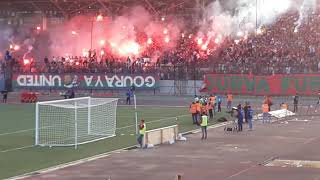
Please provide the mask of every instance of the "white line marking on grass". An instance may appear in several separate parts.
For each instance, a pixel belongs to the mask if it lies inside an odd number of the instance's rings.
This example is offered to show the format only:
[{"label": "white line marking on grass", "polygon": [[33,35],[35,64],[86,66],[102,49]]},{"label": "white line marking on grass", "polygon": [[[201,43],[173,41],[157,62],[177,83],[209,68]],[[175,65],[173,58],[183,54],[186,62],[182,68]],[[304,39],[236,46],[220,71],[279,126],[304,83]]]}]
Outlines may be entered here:
[{"label": "white line marking on grass", "polygon": [[[19,130],[17,131],[4,133],[0,134],[0,136],[10,135],[15,134],[23,133],[24,132],[34,131],[35,129],[34,128],[32,129]],[[48,128],[53,126],[47,126],[45,127],[39,128],[42,129]]]},{"label": "white line marking on grass", "polygon": [[21,130],[12,132],[4,133],[0,134],[0,136],[8,135],[17,134],[30,131],[34,131],[36,129],[24,129],[26,130]]},{"label": "white line marking on grass", "polygon": [[1,153],[3,153],[15,151],[26,149],[34,147],[34,145],[29,145],[31,146],[26,146],[17,148],[9,149],[1,151],[0,152]]}]

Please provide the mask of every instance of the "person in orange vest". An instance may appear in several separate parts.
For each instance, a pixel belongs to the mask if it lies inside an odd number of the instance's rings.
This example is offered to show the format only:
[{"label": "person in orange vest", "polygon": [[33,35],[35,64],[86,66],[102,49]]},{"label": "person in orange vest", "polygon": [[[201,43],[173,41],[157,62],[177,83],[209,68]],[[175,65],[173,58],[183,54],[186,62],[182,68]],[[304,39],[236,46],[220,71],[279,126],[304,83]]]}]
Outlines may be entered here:
[{"label": "person in orange vest", "polygon": [[286,103],[282,103],[281,105],[281,109],[285,109],[288,110],[288,105]]},{"label": "person in orange vest", "polygon": [[201,106],[202,106],[198,100],[195,104],[196,104],[196,108],[197,116],[196,114],[197,119],[197,123],[199,126],[199,121],[201,117]]},{"label": "person in orange vest", "polygon": [[213,114],[215,114],[216,110],[216,96],[214,95],[210,95],[209,101],[211,104],[213,108],[212,107],[213,111]]},{"label": "person in orange vest", "polygon": [[231,112],[231,108],[233,99],[233,95],[231,94],[227,94],[227,111],[230,112]]},{"label": "person in orange vest", "polygon": [[207,103],[204,103],[201,107],[201,114],[205,114],[203,113],[207,114],[208,109],[207,108]]},{"label": "person in orange vest", "polygon": [[267,103],[263,103],[262,108],[263,116],[263,120],[262,118],[263,123],[270,123],[271,119],[270,120],[269,109],[269,105]]},{"label": "person in orange vest", "polygon": [[193,102],[190,106],[190,112],[192,115],[193,124],[197,124],[197,106],[195,102]]},{"label": "person in orange vest", "polygon": [[207,107],[209,115],[209,119],[212,120],[213,120],[213,106],[211,102],[208,102],[207,105]]},{"label": "person in orange vest", "polygon": [[267,96],[264,101],[265,104],[268,104],[269,109],[269,113],[271,111],[271,107],[273,104],[272,100],[270,96]]}]

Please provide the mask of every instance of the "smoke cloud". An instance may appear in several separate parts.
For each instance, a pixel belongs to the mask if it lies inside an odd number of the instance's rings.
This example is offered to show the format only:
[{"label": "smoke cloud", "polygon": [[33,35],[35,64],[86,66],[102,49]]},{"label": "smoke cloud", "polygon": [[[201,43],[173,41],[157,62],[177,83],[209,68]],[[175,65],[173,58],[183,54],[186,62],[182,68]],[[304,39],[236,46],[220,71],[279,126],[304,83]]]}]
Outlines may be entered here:
[{"label": "smoke cloud", "polygon": [[250,0],[239,0],[235,1],[233,0],[221,1],[217,0],[210,4],[205,11],[205,15],[206,19],[204,25],[202,25],[202,31],[206,31],[213,35],[219,35],[224,37],[229,36],[241,36],[247,33],[252,32],[257,28],[264,25],[268,25],[273,23],[276,19],[278,17],[289,10],[293,2],[289,0],[256,0],[258,1]]},{"label": "smoke cloud", "polygon": [[[96,17],[90,16],[78,16],[65,23],[50,30],[49,31],[51,43],[50,48],[51,55],[57,55],[61,56],[70,55],[84,55],[91,47],[91,38],[92,40],[92,49],[101,49],[103,47],[107,50],[120,57],[139,56],[149,44],[147,42],[149,38],[150,43],[154,43],[155,39],[160,39],[168,42],[162,43],[162,47],[174,47],[184,26],[178,19],[174,19],[163,22],[159,20],[155,20],[156,17],[152,16],[149,12],[142,7],[135,7],[115,18],[103,17],[102,21],[97,21]],[[167,33],[163,33],[165,29]]]},{"label": "smoke cloud", "polygon": [[299,18],[297,22],[296,23],[297,26],[296,26],[294,31],[297,32],[298,32],[298,31],[304,20],[308,17],[310,13],[312,13],[316,10],[316,6],[317,0],[303,0],[303,2],[300,8],[299,9]]}]

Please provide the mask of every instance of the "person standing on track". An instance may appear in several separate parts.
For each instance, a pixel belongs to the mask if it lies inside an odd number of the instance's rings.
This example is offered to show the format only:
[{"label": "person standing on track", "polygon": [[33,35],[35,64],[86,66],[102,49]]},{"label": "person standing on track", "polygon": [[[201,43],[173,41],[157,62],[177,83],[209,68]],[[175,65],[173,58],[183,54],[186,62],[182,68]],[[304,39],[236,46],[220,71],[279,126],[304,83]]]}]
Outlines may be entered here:
[{"label": "person standing on track", "polygon": [[144,119],[141,119],[139,127],[139,135],[137,140],[140,146],[140,148],[143,148],[144,141],[144,137],[146,130],[146,125]]},{"label": "person standing on track", "polygon": [[269,111],[269,107],[267,103],[264,103],[262,106],[263,118],[262,122],[265,123],[267,122],[270,123]]},{"label": "person standing on track", "polygon": [[248,109],[248,119],[249,131],[252,131],[253,129],[253,110],[249,104]]},{"label": "person standing on track", "polygon": [[201,124],[202,136],[201,140],[206,139],[207,139],[207,130],[208,122],[208,118],[207,114],[203,113],[201,119]]},{"label": "person standing on track", "polygon": [[210,96],[209,100],[213,108],[213,113],[215,116],[216,110],[216,96],[214,95],[210,95]]},{"label": "person standing on track", "polygon": [[231,112],[233,97],[233,95],[229,93],[228,95],[227,93],[227,111],[230,112]]},{"label": "person standing on track", "polygon": [[244,116],[243,111],[241,104],[239,104],[237,108],[238,114],[237,112],[238,124],[238,131],[242,131],[243,129],[243,120]]},{"label": "person standing on track", "polygon": [[213,106],[211,102],[208,102],[207,104],[207,108],[209,115],[210,120],[213,120]]},{"label": "person standing on track", "polygon": [[296,112],[298,112],[298,105],[299,97],[297,93],[294,97],[294,103],[293,101],[294,107],[294,111],[293,109],[294,114]]},{"label": "person standing on track", "polygon": [[244,117],[245,123],[248,123],[248,115],[249,111],[248,113],[249,102],[245,102],[245,106],[243,108],[244,113]]},{"label": "person standing on track", "polygon": [[201,118],[201,106],[202,106],[199,102],[198,100],[195,104],[196,104],[196,114],[197,112],[196,116],[197,120],[196,118],[196,124],[199,125],[199,122]]},{"label": "person standing on track", "polygon": [[195,102],[193,102],[190,106],[190,112],[192,115],[193,124],[197,124],[197,115],[198,117],[197,110],[197,106]]},{"label": "person standing on track", "polygon": [[222,98],[219,94],[218,99],[218,111],[216,112],[221,112],[222,100]]},{"label": "person standing on track", "polygon": [[271,107],[273,104],[271,96],[266,96],[266,99],[264,100],[264,104],[267,104],[269,109],[268,112],[272,111],[271,110]]}]

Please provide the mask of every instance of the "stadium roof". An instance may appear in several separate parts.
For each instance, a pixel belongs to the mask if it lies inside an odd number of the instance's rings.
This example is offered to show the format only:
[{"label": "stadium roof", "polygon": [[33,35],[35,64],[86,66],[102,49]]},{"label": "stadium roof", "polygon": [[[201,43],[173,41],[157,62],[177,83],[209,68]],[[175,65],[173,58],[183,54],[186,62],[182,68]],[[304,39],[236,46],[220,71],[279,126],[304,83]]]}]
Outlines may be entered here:
[{"label": "stadium roof", "polygon": [[69,17],[73,16],[77,14],[96,13],[104,13],[110,15],[115,15],[126,10],[127,8],[139,5],[144,7],[152,13],[162,15],[170,14],[191,15],[196,10],[206,5],[214,0],[0,0],[0,16],[13,16],[18,13],[23,14],[27,14],[42,13],[53,16],[60,16]]}]

